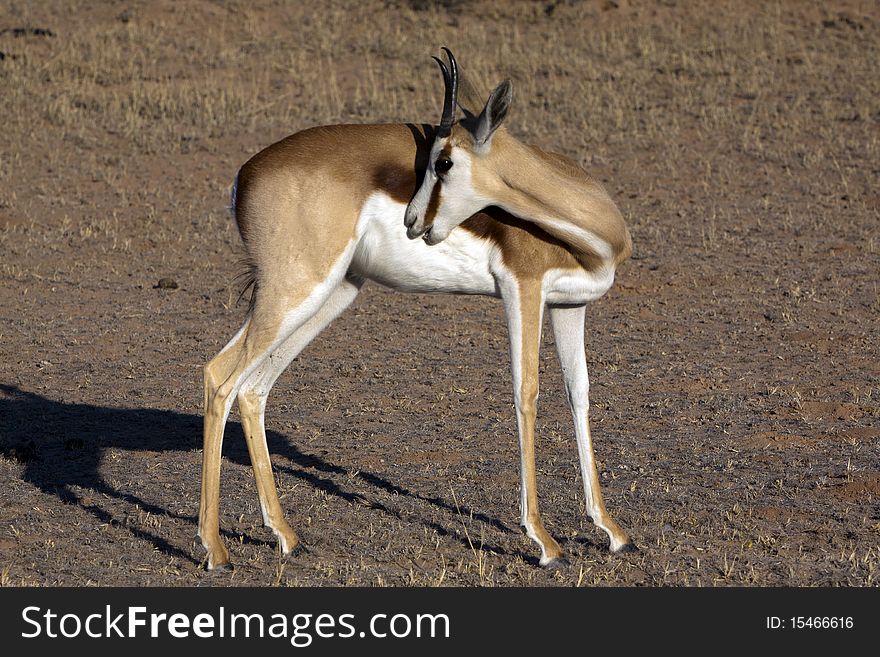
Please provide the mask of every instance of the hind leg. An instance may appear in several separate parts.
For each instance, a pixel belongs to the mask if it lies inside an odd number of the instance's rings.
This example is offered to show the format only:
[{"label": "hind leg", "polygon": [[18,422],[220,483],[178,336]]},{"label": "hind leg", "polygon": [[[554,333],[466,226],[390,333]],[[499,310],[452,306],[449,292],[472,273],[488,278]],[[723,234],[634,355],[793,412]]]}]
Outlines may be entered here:
[{"label": "hind leg", "polygon": [[267,399],[271,389],[279,376],[290,363],[324,328],[344,311],[356,297],[363,283],[362,279],[349,278],[342,281],[317,312],[270,354],[242,385],[238,393],[238,399],[245,436],[252,464],[264,522],[277,536],[283,553],[288,554],[298,546],[299,538],[286,521],[278,496],[267,446],[264,415]]},{"label": "hind leg", "polygon": [[203,455],[198,535],[207,553],[208,569],[222,568],[229,562],[228,553],[220,538],[219,521],[220,467],[224,427],[231,405],[227,384],[226,394],[221,394],[221,385],[230,381],[244,356],[246,339],[251,321],[249,316],[241,329],[224,348],[204,368],[204,392]]},{"label": "hind leg", "polygon": [[250,317],[236,336],[204,369],[205,392],[203,465],[199,523],[199,536],[207,552],[207,564],[209,569],[223,568],[229,565],[229,555],[219,535],[219,505],[221,456],[224,428],[232,403],[242,386],[286,340],[316,314],[341,281],[348,264],[344,259],[337,263],[321,283],[308,286],[308,294],[291,294],[285,291],[301,289],[306,286],[289,280],[274,289],[261,289]]}]

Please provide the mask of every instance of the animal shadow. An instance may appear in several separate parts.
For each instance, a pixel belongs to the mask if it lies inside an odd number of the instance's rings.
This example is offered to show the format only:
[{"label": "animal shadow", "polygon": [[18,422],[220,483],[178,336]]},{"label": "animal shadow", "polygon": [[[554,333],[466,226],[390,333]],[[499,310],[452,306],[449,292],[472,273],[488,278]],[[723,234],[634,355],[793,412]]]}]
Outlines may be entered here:
[{"label": "animal shadow", "polygon": [[[10,385],[0,384],[0,456],[20,462],[24,467],[22,478],[44,493],[55,496],[63,503],[78,506],[104,523],[125,527],[133,536],[148,541],[160,552],[197,564],[190,546],[177,543],[158,532],[124,522],[126,515],[142,510],[157,516],[170,516],[191,524],[195,536],[198,520],[195,511],[191,514],[178,513],[142,498],[136,491],[119,489],[102,477],[100,465],[108,450],[150,451],[163,453],[186,452],[201,449],[202,416],[166,410],[142,408],[117,408],[55,401]],[[405,519],[398,510],[337,483],[334,477],[344,480],[357,478],[374,490],[417,499],[448,512],[451,516],[448,527],[426,519],[420,521],[443,537],[454,537],[469,549],[469,541],[455,530],[462,514],[506,533],[514,531],[499,520],[457,505],[438,496],[426,496],[398,485],[379,475],[361,470],[351,472],[320,457],[300,450],[281,434],[267,429],[267,440],[271,454],[286,457],[293,466],[274,464],[277,470],[329,495],[364,505],[409,522],[415,519],[408,513]],[[230,421],[227,425],[224,455],[230,462],[251,466],[240,423]],[[102,495],[122,503],[109,508],[94,502]],[[254,544],[267,544],[263,539],[235,534],[235,539]],[[485,545],[486,549],[505,555],[504,548]],[[197,486],[198,473],[194,473],[193,486]],[[84,495],[84,490],[98,495]]]}]

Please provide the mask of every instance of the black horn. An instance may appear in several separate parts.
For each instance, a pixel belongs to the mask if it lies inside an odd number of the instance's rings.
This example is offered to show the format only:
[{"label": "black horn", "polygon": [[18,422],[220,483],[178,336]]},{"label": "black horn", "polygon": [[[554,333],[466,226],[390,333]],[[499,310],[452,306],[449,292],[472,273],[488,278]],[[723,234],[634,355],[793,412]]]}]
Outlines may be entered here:
[{"label": "black horn", "polygon": [[445,94],[443,112],[440,123],[438,132],[438,136],[444,137],[449,135],[455,119],[455,114],[457,101],[458,79],[458,70],[456,61],[451,51],[445,47],[443,48],[449,60],[449,67],[440,59],[434,56],[433,58],[438,64],[443,75],[445,86]]}]

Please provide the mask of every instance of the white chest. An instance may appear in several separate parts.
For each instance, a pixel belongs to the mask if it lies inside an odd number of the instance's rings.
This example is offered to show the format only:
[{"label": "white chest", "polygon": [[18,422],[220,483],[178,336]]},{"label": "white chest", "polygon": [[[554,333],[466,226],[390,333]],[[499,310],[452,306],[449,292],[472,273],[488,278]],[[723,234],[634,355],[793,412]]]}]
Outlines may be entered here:
[{"label": "white chest", "polygon": [[406,235],[404,224],[405,205],[397,202],[382,193],[374,193],[366,202],[359,218],[357,229],[358,242],[351,268],[353,272],[391,288],[407,291],[496,295],[495,282],[491,272],[492,244],[461,230],[453,231],[445,241],[430,247],[420,239],[410,240]]},{"label": "white chest", "polygon": [[[443,242],[430,246],[419,239],[412,240],[407,237],[403,219],[406,206],[379,192],[369,196],[357,223],[357,244],[350,268],[352,272],[386,286],[403,291],[472,294],[499,296],[499,288],[495,278],[513,276],[504,266],[497,248],[490,240],[480,238],[465,230],[454,229]],[[597,299],[607,292],[614,280],[614,269],[591,272],[580,269],[551,269],[544,273],[542,287],[546,303],[581,305]]]}]

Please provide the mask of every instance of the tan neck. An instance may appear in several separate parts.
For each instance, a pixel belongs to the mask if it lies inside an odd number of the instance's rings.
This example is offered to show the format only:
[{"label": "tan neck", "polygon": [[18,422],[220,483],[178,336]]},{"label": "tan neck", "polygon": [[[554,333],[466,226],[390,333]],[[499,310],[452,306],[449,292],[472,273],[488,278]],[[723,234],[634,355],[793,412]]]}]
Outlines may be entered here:
[{"label": "tan neck", "polygon": [[491,166],[496,176],[493,193],[500,206],[515,216],[534,222],[547,232],[568,245],[579,255],[587,259],[593,259],[597,256],[617,265],[631,254],[631,237],[620,212],[600,183],[591,178],[582,168],[564,156],[545,152],[534,146],[522,143],[501,129],[494,135],[491,151],[485,156],[491,159]]}]

